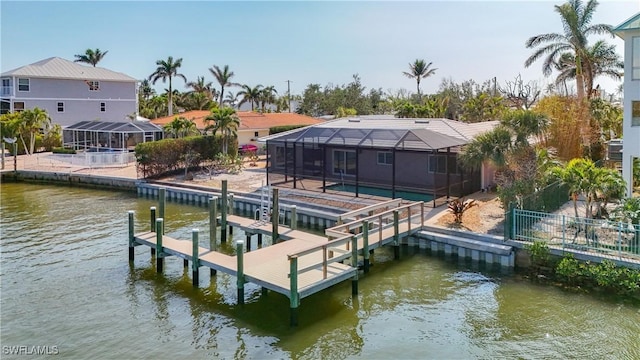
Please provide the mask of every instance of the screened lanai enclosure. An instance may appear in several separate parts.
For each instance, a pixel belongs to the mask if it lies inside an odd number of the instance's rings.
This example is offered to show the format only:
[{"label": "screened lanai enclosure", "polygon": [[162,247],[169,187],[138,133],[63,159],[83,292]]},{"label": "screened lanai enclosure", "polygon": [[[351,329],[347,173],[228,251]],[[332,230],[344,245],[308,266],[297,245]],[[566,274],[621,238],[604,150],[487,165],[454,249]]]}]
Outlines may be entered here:
[{"label": "screened lanai enclosure", "polygon": [[424,122],[412,121],[408,127],[409,122],[392,119],[398,122],[357,121],[351,120],[326,123],[271,136],[266,139],[267,149],[267,182],[272,185],[318,191],[326,193],[346,192],[356,196],[378,196],[426,201],[434,206],[446,203],[448,198],[464,196],[481,189],[481,170],[465,170],[457,163],[457,152],[470,140],[456,129],[448,129],[452,135],[429,129],[429,127],[442,130],[442,124]]},{"label": "screened lanai enclosure", "polygon": [[154,124],[143,121],[115,122],[83,121],[63,129],[63,146],[77,150],[96,151],[132,151],[137,143],[159,140],[163,138],[163,129]]}]

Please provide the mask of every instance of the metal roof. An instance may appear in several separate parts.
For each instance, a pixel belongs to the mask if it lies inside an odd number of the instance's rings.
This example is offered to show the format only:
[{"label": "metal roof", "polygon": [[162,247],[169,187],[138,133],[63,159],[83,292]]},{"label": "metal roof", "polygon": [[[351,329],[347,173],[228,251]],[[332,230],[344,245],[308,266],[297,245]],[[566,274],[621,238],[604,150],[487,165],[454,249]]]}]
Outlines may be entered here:
[{"label": "metal roof", "polygon": [[305,143],[380,148],[388,148],[422,150],[435,150],[464,145],[470,142],[477,135],[492,129],[500,122],[494,121],[470,124],[446,119],[401,119],[388,116],[361,116],[363,117],[342,118],[262,138],[260,141],[296,143]]},{"label": "metal roof", "polygon": [[615,33],[619,33],[624,31],[633,30],[639,30],[640,28],[640,13],[638,13],[633,16],[625,21],[621,24],[614,28],[613,31]]},{"label": "metal roof", "polygon": [[164,130],[156,125],[148,122],[142,121],[118,122],[83,121],[64,128],[63,130],[68,131],[80,131],[103,132],[126,133],[162,132]]},{"label": "metal roof", "polygon": [[34,63],[1,73],[1,76],[20,76],[38,78],[54,78],[67,79],[109,81],[134,82],[137,80],[125,74],[103,68],[84,65],[57,57],[52,57]]}]

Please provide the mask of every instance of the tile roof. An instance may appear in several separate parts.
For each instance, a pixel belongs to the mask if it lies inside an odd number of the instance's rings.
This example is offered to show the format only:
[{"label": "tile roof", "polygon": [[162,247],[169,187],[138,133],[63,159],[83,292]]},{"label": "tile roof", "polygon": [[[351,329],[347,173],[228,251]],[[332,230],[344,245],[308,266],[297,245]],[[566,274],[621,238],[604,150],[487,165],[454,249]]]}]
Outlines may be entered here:
[{"label": "tile roof", "polygon": [[[240,122],[239,130],[261,130],[268,129],[275,126],[302,125],[310,125],[322,123],[323,120],[295,113],[260,113],[248,111],[236,112]],[[204,120],[210,113],[210,111],[204,110],[194,110],[171,116],[162,117],[150,121],[157,125],[163,126],[171,122],[177,117],[182,117],[194,121],[198,129],[203,129],[207,126]]]},{"label": "tile roof", "polygon": [[1,76],[21,76],[37,78],[52,78],[69,79],[90,80],[111,81],[134,82],[137,80],[127,75],[100,67],[95,67],[87,65],[82,65],[78,63],[57,57],[52,57],[34,63],[11,70],[2,73]]}]

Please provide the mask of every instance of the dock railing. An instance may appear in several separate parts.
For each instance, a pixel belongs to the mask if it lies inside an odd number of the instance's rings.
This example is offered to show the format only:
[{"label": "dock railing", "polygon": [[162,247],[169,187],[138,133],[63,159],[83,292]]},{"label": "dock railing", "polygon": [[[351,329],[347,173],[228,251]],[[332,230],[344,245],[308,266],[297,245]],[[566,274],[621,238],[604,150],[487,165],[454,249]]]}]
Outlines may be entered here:
[{"label": "dock railing", "polygon": [[559,247],[563,249],[570,249],[610,254],[621,258],[625,257],[640,258],[640,225],[604,219],[593,219],[560,214],[555,214],[519,209],[512,209],[512,219],[511,227],[512,239],[525,242],[544,241],[550,246]]}]

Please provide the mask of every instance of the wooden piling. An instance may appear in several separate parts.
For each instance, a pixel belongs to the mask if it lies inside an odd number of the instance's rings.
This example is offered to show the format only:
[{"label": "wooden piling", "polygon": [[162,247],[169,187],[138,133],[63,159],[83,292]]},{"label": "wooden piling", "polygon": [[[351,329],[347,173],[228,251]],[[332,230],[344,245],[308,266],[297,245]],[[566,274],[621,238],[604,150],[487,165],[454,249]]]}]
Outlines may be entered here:
[{"label": "wooden piling", "polygon": [[[353,267],[357,269],[358,265],[357,248],[357,239],[356,235],[351,237],[352,258],[351,262]],[[358,273],[357,270],[352,280],[352,295],[357,295],[358,293]]]},{"label": "wooden piling", "polygon": [[227,190],[227,180],[222,180],[222,189],[221,210],[220,208],[221,216],[221,242],[226,244],[227,238],[227,207],[228,203]]},{"label": "wooden piling", "polygon": [[[212,197],[208,199],[209,209],[209,225],[210,247],[210,251],[217,251],[217,201],[218,201],[217,197]],[[217,271],[211,267],[210,272],[210,276],[215,276]]]},{"label": "wooden piling", "polygon": [[[156,208],[155,206],[151,206],[150,209],[150,226],[151,232],[155,232],[156,214]],[[155,250],[152,246],[150,250],[151,256],[155,256],[156,251]]]},{"label": "wooden piling", "polygon": [[394,259],[398,260],[400,258],[399,235],[399,214],[397,210],[396,209],[393,213],[394,229],[393,241],[394,253]]},{"label": "wooden piling", "polygon": [[236,243],[237,272],[237,301],[239,305],[244,304],[244,285],[245,281],[244,277],[243,260],[243,251],[244,241],[239,239]]},{"label": "wooden piling", "polygon": [[257,236],[258,240],[258,247],[261,248],[262,248],[263,239],[263,235],[260,233],[259,232]]},{"label": "wooden piling", "polygon": [[290,271],[289,275],[290,281],[290,325],[293,326],[298,326],[298,309],[300,301],[299,302],[298,285],[298,258],[295,254],[294,256],[289,256],[290,266]]},{"label": "wooden piling", "polygon": [[134,217],[134,212],[135,211],[132,210],[128,211],[128,222],[129,244],[129,261],[132,262],[134,261],[135,251],[134,245],[135,241]]},{"label": "wooden piling", "polygon": [[[166,196],[166,189],[164,188],[160,188],[159,191],[159,218],[165,219]],[[165,229],[164,228],[164,221],[163,223],[163,227],[161,233],[162,234],[164,234]]]},{"label": "wooden piling", "polygon": [[277,244],[279,236],[278,232],[279,214],[279,189],[273,187],[272,206],[272,214],[271,218],[272,226],[272,244]]},{"label": "wooden piling", "polygon": [[234,194],[232,193],[230,193],[228,197],[228,214],[230,215],[234,215]]},{"label": "wooden piling", "polygon": [[245,233],[246,237],[246,250],[247,252],[251,251],[251,244],[252,234],[248,233]]},{"label": "wooden piling", "polygon": [[296,205],[292,205],[291,208],[291,221],[290,228],[294,230],[298,229],[297,228],[297,207]]},{"label": "wooden piling", "polygon": [[370,260],[369,244],[368,240],[369,230],[369,222],[365,220],[362,225],[363,227],[362,231],[363,241],[363,255],[364,259],[363,262],[364,272],[367,273],[369,272]]},{"label": "wooden piling", "polygon": [[164,223],[163,218],[157,218],[156,221],[156,267],[157,273],[162,273],[163,269],[164,261],[164,257],[162,245]]},{"label": "wooden piling", "polygon": [[199,286],[199,269],[200,265],[199,254],[199,229],[193,229],[192,232],[192,284],[195,288]]}]

